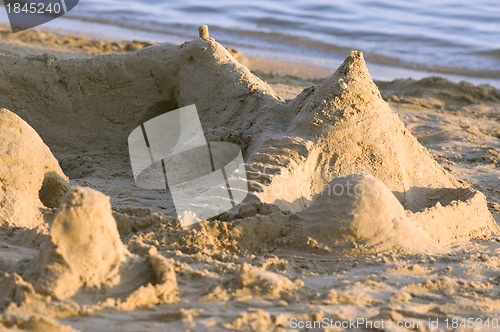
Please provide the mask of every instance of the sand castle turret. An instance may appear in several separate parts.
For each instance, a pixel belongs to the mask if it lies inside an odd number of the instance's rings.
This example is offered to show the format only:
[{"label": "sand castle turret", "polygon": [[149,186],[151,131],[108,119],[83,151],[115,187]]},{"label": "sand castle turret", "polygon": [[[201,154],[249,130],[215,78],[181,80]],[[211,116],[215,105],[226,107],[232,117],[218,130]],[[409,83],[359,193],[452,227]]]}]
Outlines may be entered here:
[{"label": "sand castle turret", "polygon": [[[353,51],[335,73],[316,86],[307,89],[293,100],[288,107],[288,112],[296,115],[284,133],[267,139],[251,160],[261,163],[263,172],[277,166],[282,168],[279,173],[271,178],[268,185],[259,196],[267,202],[273,202],[273,194],[276,193],[275,201],[283,207],[298,211],[307,206],[314,195],[322,191],[329,182],[335,178],[357,173],[371,174],[378,178],[392,190],[407,209],[417,210],[426,206],[425,188],[458,188],[462,185],[440,166],[429,153],[412,135],[403,123],[382,98],[377,87],[370,77],[361,52]],[[298,182],[302,183],[307,182],[307,186],[297,186]]]}]

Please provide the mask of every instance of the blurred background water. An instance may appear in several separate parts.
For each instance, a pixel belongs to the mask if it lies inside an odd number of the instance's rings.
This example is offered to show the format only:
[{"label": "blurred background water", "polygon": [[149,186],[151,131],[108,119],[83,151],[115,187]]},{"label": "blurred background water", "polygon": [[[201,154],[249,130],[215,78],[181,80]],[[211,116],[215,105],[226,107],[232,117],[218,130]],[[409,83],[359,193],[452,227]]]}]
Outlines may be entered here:
[{"label": "blurred background water", "polygon": [[259,0],[245,1],[157,0],[80,0],[79,5],[64,17],[48,23],[48,27],[96,34],[123,39],[145,39],[157,42],[183,42],[197,37],[197,26],[204,24],[210,25],[211,36],[227,47],[235,47],[245,54],[326,66],[334,69],[352,49],[362,50],[371,66],[372,75],[377,79],[416,78],[437,74],[456,80],[464,79],[477,83],[489,83],[500,87],[500,3],[496,0],[465,1],[461,0],[418,0],[412,1],[370,0],[366,1],[306,0],[271,1]]}]

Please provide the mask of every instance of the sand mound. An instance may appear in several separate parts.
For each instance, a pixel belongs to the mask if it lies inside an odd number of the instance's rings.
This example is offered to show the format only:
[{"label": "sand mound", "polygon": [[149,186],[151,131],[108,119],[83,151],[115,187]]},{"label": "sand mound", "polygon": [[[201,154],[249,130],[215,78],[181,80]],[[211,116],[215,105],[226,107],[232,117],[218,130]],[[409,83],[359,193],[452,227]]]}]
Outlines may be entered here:
[{"label": "sand mound", "polygon": [[140,256],[144,258],[153,271],[155,279],[155,283],[150,283],[142,286],[131,294],[123,301],[118,301],[117,306],[124,310],[133,310],[136,308],[154,304],[169,303],[174,303],[178,301],[178,292],[177,281],[174,267],[175,263],[172,259],[168,259],[159,253],[156,247],[152,246],[147,246],[141,243],[135,242],[131,245],[130,249]]},{"label": "sand mound", "polygon": [[41,296],[37,295],[32,285],[23,280],[19,275],[7,273],[0,277],[0,288],[1,292],[0,299],[0,309],[4,310],[11,306],[19,306],[23,303],[32,301],[36,298]]},{"label": "sand mound", "polygon": [[76,187],[67,192],[50,229],[50,240],[43,245],[39,254],[32,262],[23,276],[26,280],[32,283],[37,292],[49,294],[61,299],[73,296],[83,287],[90,288],[114,287],[118,286],[130,288],[131,285],[124,284],[138,278],[133,282],[136,286],[147,281],[151,273],[147,265],[136,256],[129,253],[121,241],[111,211],[109,200],[106,196],[92,189]]},{"label": "sand mound", "polygon": [[[455,83],[445,78],[433,76],[422,79],[417,81],[412,79],[400,79],[389,82],[380,82],[379,85],[385,89],[385,98],[394,101],[412,101],[417,102],[419,106],[429,108],[433,106],[442,109],[476,104],[477,105],[492,102],[496,103],[500,102],[500,91],[489,85],[482,85],[476,86],[470,83],[463,81]],[[442,100],[446,100],[445,104]],[[495,114],[490,115],[495,116]]]},{"label": "sand mound", "polygon": [[385,184],[371,175],[351,175],[333,180],[327,187],[313,202],[310,207],[297,215],[298,221],[303,227],[303,231],[321,245],[331,248],[343,247],[347,244],[363,250],[381,251],[395,249],[400,249],[414,251],[432,251],[437,248],[419,226],[406,216],[404,208]]},{"label": "sand mound", "polygon": [[35,131],[28,124],[15,114],[3,108],[0,113],[0,224],[29,227],[35,226],[42,223],[40,209],[44,206],[53,207],[58,205],[68,186],[66,177],[49,149]]}]

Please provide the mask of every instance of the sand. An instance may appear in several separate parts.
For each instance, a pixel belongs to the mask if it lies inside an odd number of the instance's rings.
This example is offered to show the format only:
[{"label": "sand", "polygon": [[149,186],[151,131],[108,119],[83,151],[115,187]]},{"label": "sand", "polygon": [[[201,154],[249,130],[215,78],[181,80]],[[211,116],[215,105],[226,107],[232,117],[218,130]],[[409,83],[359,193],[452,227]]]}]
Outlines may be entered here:
[{"label": "sand", "polygon": [[2,187],[0,192],[1,202],[0,217],[3,223],[10,226],[27,227],[37,226],[44,222],[39,208],[58,206],[68,186],[67,179],[50,150],[34,130],[25,122],[13,113],[5,109],[0,109],[0,129],[2,144],[0,148],[1,160],[0,176]]},{"label": "sand", "polygon": [[[194,40],[181,45],[142,43],[107,41],[99,42],[86,37],[36,30],[15,37],[3,31],[0,50],[9,49],[8,55],[0,56],[0,107],[1,162],[0,169],[0,329],[43,331],[287,330],[295,320],[356,319],[429,322],[448,318],[499,318],[499,263],[497,258],[500,206],[498,165],[500,92],[491,87],[452,83],[440,78],[373,83],[361,52],[353,51],[331,76],[312,82],[309,76],[294,78],[271,72],[272,64],[255,61],[208,38]],[[141,189],[135,185],[128,157],[127,135],[143,122],[168,111],[195,103],[208,141],[232,142],[240,146],[246,163],[250,194],[242,204],[220,216],[186,227],[180,227],[168,191]]]}]

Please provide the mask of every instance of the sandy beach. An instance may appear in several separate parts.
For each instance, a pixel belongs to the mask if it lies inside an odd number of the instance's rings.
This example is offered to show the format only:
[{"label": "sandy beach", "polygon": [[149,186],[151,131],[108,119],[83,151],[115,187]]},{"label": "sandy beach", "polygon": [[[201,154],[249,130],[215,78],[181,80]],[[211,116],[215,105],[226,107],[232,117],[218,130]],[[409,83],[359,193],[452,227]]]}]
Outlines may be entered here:
[{"label": "sandy beach", "polygon": [[[337,69],[245,55],[210,38],[198,38],[197,31],[183,44],[159,44],[148,41],[97,40],[93,37],[35,28],[14,35],[4,26],[0,30],[0,171],[0,331],[437,331],[498,331],[500,316],[500,127],[500,91],[492,86],[457,83],[436,76],[417,80],[373,81],[362,53],[352,50]],[[240,147],[246,167],[250,193],[243,203],[218,216],[184,227],[175,212],[172,196],[167,190],[150,190],[136,187],[126,139],[134,129],[156,116],[192,104],[196,105],[207,141],[233,143]]]}]

